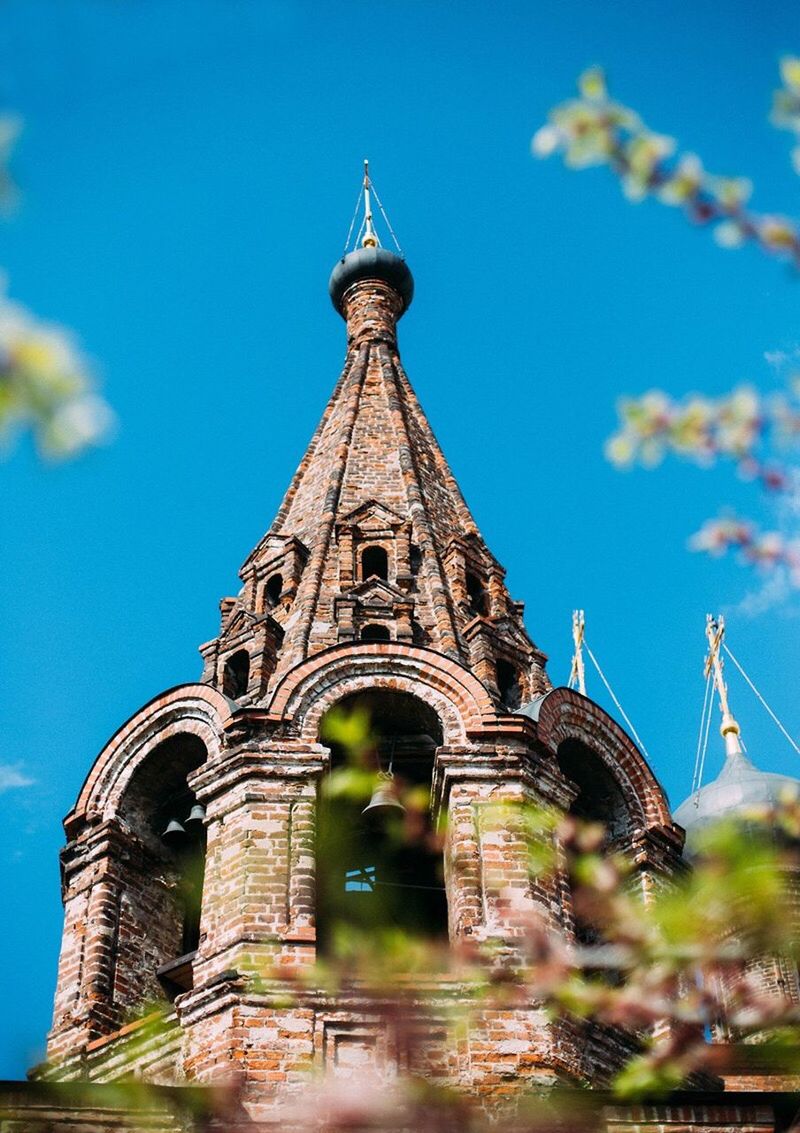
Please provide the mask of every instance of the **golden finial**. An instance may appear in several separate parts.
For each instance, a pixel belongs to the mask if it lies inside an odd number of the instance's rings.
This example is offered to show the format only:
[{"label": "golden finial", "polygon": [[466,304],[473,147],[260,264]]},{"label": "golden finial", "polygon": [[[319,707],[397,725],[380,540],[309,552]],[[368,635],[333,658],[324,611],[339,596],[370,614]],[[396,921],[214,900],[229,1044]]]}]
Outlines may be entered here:
[{"label": "golden finial", "polygon": [[705,676],[712,674],[715,688],[718,694],[722,719],[719,731],[724,738],[727,757],[742,754],[739,725],[730,711],[727,686],[723,676],[723,662],[721,651],[725,633],[725,623],[722,615],[717,618],[709,614],[706,623],[706,634],[709,645],[709,651],[705,664]]},{"label": "golden finial", "polygon": [[368,160],[364,159],[364,178],[363,182],[364,198],[365,219],[364,221],[365,229],[362,241],[362,247],[379,247],[379,241],[373,225],[372,209],[370,192],[371,186],[369,175]]}]

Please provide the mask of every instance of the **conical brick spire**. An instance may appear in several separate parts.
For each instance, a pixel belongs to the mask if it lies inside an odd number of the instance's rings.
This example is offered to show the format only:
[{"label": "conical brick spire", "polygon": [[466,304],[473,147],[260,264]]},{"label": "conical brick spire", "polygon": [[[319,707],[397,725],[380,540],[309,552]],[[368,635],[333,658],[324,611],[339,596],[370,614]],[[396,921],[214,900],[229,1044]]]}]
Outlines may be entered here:
[{"label": "conical brick spire", "polygon": [[[411,301],[414,283],[404,260],[375,244],[371,225],[367,245],[343,257],[330,277],[331,298],[347,323],[347,353],[342,374],[270,530],[245,563],[240,574],[246,584],[238,598],[224,600],[221,638],[203,649],[208,661],[204,679],[222,682],[220,663],[244,642],[252,660],[251,633],[267,653],[247,679],[248,698],[266,704],[280,677],[315,653],[343,642],[386,640],[432,649],[468,666],[507,709],[545,690],[544,660],[524,631],[521,605],[511,601],[504,583],[504,570],[487,549],[402,366],[397,345],[397,322]],[[240,698],[243,688],[231,677],[225,691]]]}]

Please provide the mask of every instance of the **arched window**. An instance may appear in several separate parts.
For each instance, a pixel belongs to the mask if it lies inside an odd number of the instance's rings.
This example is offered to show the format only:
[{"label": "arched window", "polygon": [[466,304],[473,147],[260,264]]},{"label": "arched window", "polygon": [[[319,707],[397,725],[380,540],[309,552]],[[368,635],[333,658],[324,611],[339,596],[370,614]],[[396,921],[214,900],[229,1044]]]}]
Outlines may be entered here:
[{"label": "arched window", "polygon": [[121,800],[117,816],[131,833],[131,852],[120,865],[120,901],[112,994],[115,1006],[125,1010],[166,993],[171,996],[192,987],[192,955],[199,945],[206,837],[204,812],[188,785],[187,776],[206,759],[206,749],[200,738],[185,732],[165,741],[152,751],[135,772]]},{"label": "arched window", "polygon": [[521,692],[518,669],[507,661],[500,659],[496,664],[497,685],[500,697],[505,706],[511,709],[517,709],[521,703]]},{"label": "arched window", "polygon": [[387,641],[391,640],[390,633],[387,626],[380,624],[368,624],[363,627],[361,631],[360,637],[362,641]]},{"label": "arched window", "polygon": [[602,822],[606,828],[608,841],[612,842],[629,833],[633,824],[621,788],[603,760],[594,751],[578,740],[568,739],[558,747],[558,763],[564,775],[580,788],[569,812],[588,821]]},{"label": "arched window", "polygon": [[[441,852],[433,848],[429,811],[412,809],[422,790],[430,790],[435,750],[442,742],[441,724],[434,710],[417,698],[401,692],[374,690],[343,699],[322,722],[321,739],[331,748],[332,786],[338,773],[355,760],[380,774],[372,797],[354,798],[352,793],[327,790],[324,783],[320,794],[316,860],[317,892],[316,915],[318,951],[323,954],[334,946],[338,930],[345,929],[370,935],[397,928],[411,935],[435,939],[447,937],[447,905]],[[370,733],[370,743],[360,745],[358,753],[346,748],[336,737],[344,734],[327,720],[352,718],[357,712]],[[405,799],[411,809],[406,814],[398,804]]]},{"label": "arched window", "polygon": [[361,555],[361,577],[364,581],[374,576],[384,580],[388,580],[388,558],[386,550],[377,544],[365,547]]},{"label": "arched window", "polygon": [[[570,808],[570,813],[585,821],[602,823],[606,831],[606,845],[610,846],[630,832],[633,826],[629,811],[619,785],[602,759],[593,751],[580,741],[571,739],[563,742],[558,749],[558,763],[565,776],[578,787],[579,791]],[[601,942],[603,938],[602,928],[590,919],[586,918],[580,909],[573,908],[576,940],[581,944],[589,945]],[[610,983],[618,983],[622,977],[620,973],[606,969],[602,974]]]},{"label": "arched window", "polygon": [[223,674],[223,694],[232,699],[237,699],[246,694],[249,686],[250,664],[249,653],[245,650],[239,650],[226,661]]},{"label": "arched window", "polygon": [[466,575],[466,586],[468,597],[468,601],[471,612],[476,615],[485,616],[489,613],[489,606],[488,597],[483,582],[475,575],[469,572]]},{"label": "arched window", "polygon": [[265,610],[273,609],[278,605],[283,591],[283,579],[281,574],[278,573],[271,576],[267,582],[264,593],[264,604]]}]

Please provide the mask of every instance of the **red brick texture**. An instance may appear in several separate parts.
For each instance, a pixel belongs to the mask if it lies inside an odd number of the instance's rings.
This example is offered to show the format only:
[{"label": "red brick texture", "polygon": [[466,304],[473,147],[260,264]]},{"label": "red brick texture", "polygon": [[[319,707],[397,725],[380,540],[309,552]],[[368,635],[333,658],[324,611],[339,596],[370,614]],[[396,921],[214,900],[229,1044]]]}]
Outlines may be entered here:
[{"label": "red brick texture", "polygon": [[[108,1081],[133,1072],[154,1081],[208,1083],[237,1075],[254,1116],[322,1071],[356,1079],[366,1066],[390,1074],[416,1061],[424,1075],[482,1094],[489,1103],[537,1083],[606,1084],[630,1046],[621,1034],[551,1023],[531,1002],[506,1011],[473,1008],[454,1030],[452,1009],[461,992],[439,983],[393,1031],[355,991],[333,998],[310,978],[301,992],[281,974],[312,968],[316,957],[315,860],[318,785],[330,766],[330,752],[320,741],[320,721],[330,707],[359,692],[403,693],[428,706],[439,720],[441,740],[432,762],[432,818],[448,815],[444,864],[450,940],[487,939],[514,950],[521,908],[571,930],[570,894],[565,877],[534,885],[527,874],[528,846],[514,823],[497,823],[498,804],[533,802],[568,810],[580,789],[558,765],[565,745],[580,745],[605,767],[624,801],[618,834],[635,858],[644,892],[681,869],[682,832],[672,823],[664,794],[639,751],[614,721],[584,696],[549,686],[542,656],[525,632],[521,605],[508,597],[502,569],[485,546],[399,361],[396,339],[397,295],[382,281],[361,281],[345,297],[349,344],[343,373],[273,525],[242,567],[243,590],[223,602],[221,636],[203,647],[203,683],[180,686],[151,701],[118,731],[98,757],[65,824],[68,842],[63,854],[64,930],[47,1076]],[[193,984],[171,988],[173,1007],[155,1030],[130,1021],[167,985],[157,971],[180,956],[180,861],[161,839],[167,797],[205,807],[205,863],[198,945],[187,961]],[[609,1127],[767,1129],[755,1116],[728,1121],[727,1110],[684,1116],[666,1110],[634,1120],[630,1110],[609,1111]],[[363,578],[363,550],[378,547],[385,553],[386,577]],[[542,697],[537,720],[515,712],[520,700]],[[365,625],[384,627],[388,641],[360,641]],[[231,658],[245,650],[249,664],[232,671]]]}]

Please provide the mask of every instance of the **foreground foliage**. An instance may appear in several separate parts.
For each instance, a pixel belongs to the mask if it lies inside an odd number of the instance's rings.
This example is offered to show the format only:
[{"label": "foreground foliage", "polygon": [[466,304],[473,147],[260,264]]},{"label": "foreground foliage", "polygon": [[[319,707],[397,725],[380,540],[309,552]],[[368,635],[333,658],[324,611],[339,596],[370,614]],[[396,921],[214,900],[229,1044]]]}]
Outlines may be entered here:
[{"label": "foreground foliage", "polygon": [[[619,428],[606,444],[606,456],[619,468],[656,466],[666,453],[674,453],[708,468],[720,458],[733,458],[740,473],[766,490],[774,511],[774,526],[766,531],[757,523],[728,512],[708,520],[690,540],[691,549],[717,555],[735,551],[744,563],[772,576],[776,593],[800,586],[800,537],[797,532],[799,471],[783,457],[800,432],[797,373],[789,373],[789,394],[765,395],[752,386],[743,386],[718,399],[695,395],[680,401],[659,390],[619,401]],[[711,228],[717,244],[728,249],[748,244],[800,268],[800,227],[796,221],[778,214],[756,212],[748,205],[754,187],[748,178],[710,174],[696,154],[678,151],[675,139],[653,131],[636,111],[610,97],[603,71],[595,66],[579,77],[578,96],[555,107],[532,141],[533,154],[543,158],[558,153],[572,170],[605,165],[619,178],[625,196],[634,203],[648,198],[681,210],[692,223]],[[781,61],[782,86],[774,95],[771,122],[800,139],[800,59],[788,56]],[[800,143],[792,152],[793,167],[800,173]],[[782,363],[798,361],[782,356]]]}]

